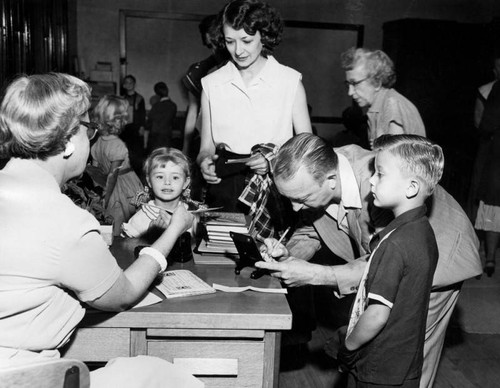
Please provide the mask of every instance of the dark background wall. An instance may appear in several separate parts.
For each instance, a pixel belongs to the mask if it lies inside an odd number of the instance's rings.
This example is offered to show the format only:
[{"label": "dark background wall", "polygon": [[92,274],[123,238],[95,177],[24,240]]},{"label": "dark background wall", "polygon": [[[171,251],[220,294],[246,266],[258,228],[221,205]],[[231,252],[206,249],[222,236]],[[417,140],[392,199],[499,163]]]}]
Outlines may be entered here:
[{"label": "dark background wall", "polygon": [[[345,1],[337,0],[269,0],[279,10],[285,19],[333,23],[359,24],[364,26],[364,46],[371,48],[383,48],[383,23],[406,18],[430,19],[472,23],[489,23],[494,15],[500,15],[500,2],[492,0],[475,1],[471,0],[390,0],[380,1],[358,0]],[[226,2],[225,0],[119,0],[112,1],[91,0],[69,0],[76,3],[77,23],[76,27],[79,59],[88,74],[97,61],[107,61],[113,64],[115,82],[119,83],[119,10],[137,10],[170,13],[179,13],[204,15],[218,12]],[[141,54],[143,64],[149,63],[150,69],[140,69],[144,65],[133,63],[133,58],[129,58],[129,72],[146,73],[159,70],[163,63],[164,77],[171,86],[172,96],[179,106],[179,111],[185,111],[186,99],[176,81],[181,75],[180,69],[184,69],[196,58],[200,59],[209,54],[206,48],[202,47],[198,39],[195,22],[190,22],[195,34],[182,33],[178,23],[170,24],[153,21],[134,21],[133,29],[128,31],[135,36],[126,39],[133,43],[136,36],[162,36],[164,41],[146,39]],[[339,38],[340,45],[334,41],[329,45],[320,39],[309,38],[306,45],[294,47],[297,57],[304,50],[313,53],[314,57],[307,55],[308,60],[300,59],[300,63],[294,62],[293,66],[303,73],[306,90],[313,109],[313,116],[338,116],[349,103],[341,82],[343,74],[338,65],[338,52],[355,40],[350,36]],[[332,138],[344,128],[341,124],[317,125],[319,133],[328,138]],[[147,99],[151,94],[153,79],[146,79],[138,82],[138,89]],[[329,76],[321,86],[309,80],[319,70]],[[165,41],[175,42],[169,46],[183,48],[182,55],[177,51],[165,53]],[[321,66],[324,58],[331,58],[328,70]],[[286,28],[283,41],[287,40]],[[291,50],[287,50],[286,56],[290,55]],[[276,58],[280,60],[279,51]],[[169,68],[173,73],[168,73]]]},{"label": "dark background wall", "polygon": [[[477,136],[472,125],[472,111],[477,87],[491,79],[491,53],[498,44],[500,5],[499,0],[349,0],[269,0],[282,14],[285,20],[363,26],[364,47],[384,49],[395,61],[398,78],[396,88],[412,100],[422,114],[429,136],[444,147],[447,160],[443,183],[461,203],[465,201]],[[174,22],[151,18],[130,20],[125,30],[127,54],[125,71],[140,74],[138,89],[148,100],[154,82],[162,79],[168,82],[181,116],[187,105],[186,97],[178,82],[188,65],[210,54],[200,43],[197,28],[199,18],[219,11],[227,0],[0,0],[1,21],[0,50],[0,80],[2,84],[17,73],[32,73],[50,71],[63,71],[82,75],[86,80],[97,62],[109,62],[112,66],[111,80],[117,85],[112,91],[116,92],[124,70],[120,68],[120,11],[168,15],[195,15],[190,21]],[[329,32],[286,28],[283,43],[276,52],[277,59],[301,71],[318,134],[335,143],[345,131],[340,121],[326,124],[318,122],[317,118],[337,118],[350,102],[342,85],[343,75],[338,62],[339,53],[356,42],[359,37],[351,31]]]}]

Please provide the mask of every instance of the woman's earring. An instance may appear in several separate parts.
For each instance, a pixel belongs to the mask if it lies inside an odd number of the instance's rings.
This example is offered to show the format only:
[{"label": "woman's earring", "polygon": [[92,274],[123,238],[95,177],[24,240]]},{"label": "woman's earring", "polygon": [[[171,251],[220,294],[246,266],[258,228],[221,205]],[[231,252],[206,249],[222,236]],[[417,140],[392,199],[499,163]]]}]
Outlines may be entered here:
[{"label": "woman's earring", "polygon": [[151,200],[151,194],[148,186],[144,186],[143,190],[137,192],[132,200],[131,199],[131,204],[136,207],[140,207],[141,205],[145,204]]},{"label": "woman's earring", "polygon": [[191,200],[191,190],[188,186],[188,188],[184,189],[183,194],[184,198],[189,201]]}]

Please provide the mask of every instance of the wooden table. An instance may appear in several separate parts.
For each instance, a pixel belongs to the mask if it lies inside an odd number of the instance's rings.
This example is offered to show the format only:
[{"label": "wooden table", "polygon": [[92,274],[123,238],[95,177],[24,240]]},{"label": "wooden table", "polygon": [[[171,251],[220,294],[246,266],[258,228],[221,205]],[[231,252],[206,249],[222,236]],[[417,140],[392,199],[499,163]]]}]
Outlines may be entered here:
[{"label": "wooden table", "polygon": [[[118,356],[152,355],[186,367],[195,375],[205,382],[206,387],[278,387],[278,378],[281,331],[291,329],[292,316],[284,294],[267,294],[250,291],[239,293],[226,293],[218,291],[213,294],[165,300],[157,304],[120,313],[88,312],[66,349],[64,356],[88,362],[102,362]],[[196,265],[191,261],[183,264],[178,263],[167,269],[189,269],[209,284],[217,283],[229,286],[244,286],[250,284],[259,287],[280,287],[279,281],[267,275],[257,280],[249,279],[253,269],[245,268],[240,275],[234,275],[234,266],[222,265]],[[116,239],[111,249],[121,266],[125,269],[133,260],[133,248],[141,243],[134,239]]]}]

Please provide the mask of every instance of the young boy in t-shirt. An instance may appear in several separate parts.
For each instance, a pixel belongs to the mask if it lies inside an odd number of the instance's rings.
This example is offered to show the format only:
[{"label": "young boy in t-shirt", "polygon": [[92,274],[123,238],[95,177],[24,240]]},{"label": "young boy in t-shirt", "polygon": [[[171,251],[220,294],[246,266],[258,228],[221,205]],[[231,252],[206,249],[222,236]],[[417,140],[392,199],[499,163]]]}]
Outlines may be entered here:
[{"label": "young boy in t-shirt", "polygon": [[425,326],[432,280],[438,257],[438,250],[434,234],[426,216],[426,200],[432,193],[442,175],[444,159],[441,147],[422,137],[414,135],[385,135],[375,141],[374,149],[377,153],[375,159],[375,172],[370,180],[375,206],[391,210],[396,218],[391,223],[373,238],[370,244],[372,253],[360,284],[353,307],[345,341],[337,354],[340,371],[349,371],[348,387],[368,387],[377,386],[418,387],[422,369]]}]

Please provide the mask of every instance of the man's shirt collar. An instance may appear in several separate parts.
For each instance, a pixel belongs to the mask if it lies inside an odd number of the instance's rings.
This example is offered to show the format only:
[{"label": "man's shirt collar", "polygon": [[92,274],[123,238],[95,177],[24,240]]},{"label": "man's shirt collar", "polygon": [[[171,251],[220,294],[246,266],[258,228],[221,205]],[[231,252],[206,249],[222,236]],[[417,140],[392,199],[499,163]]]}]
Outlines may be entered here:
[{"label": "man's shirt collar", "polygon": [[327,207],[326,212],[336,220],[339,225],[343,224],[347,225],[347,221],[345,218],[347,212],[351,209],[362,209],[362,204],[358,184],[353,170],[348,160],[344,155],[337,153],[338,157],[338,175],[337,179],[340,179],[341,185],[341,199],[340,204],[332,204]]}]

